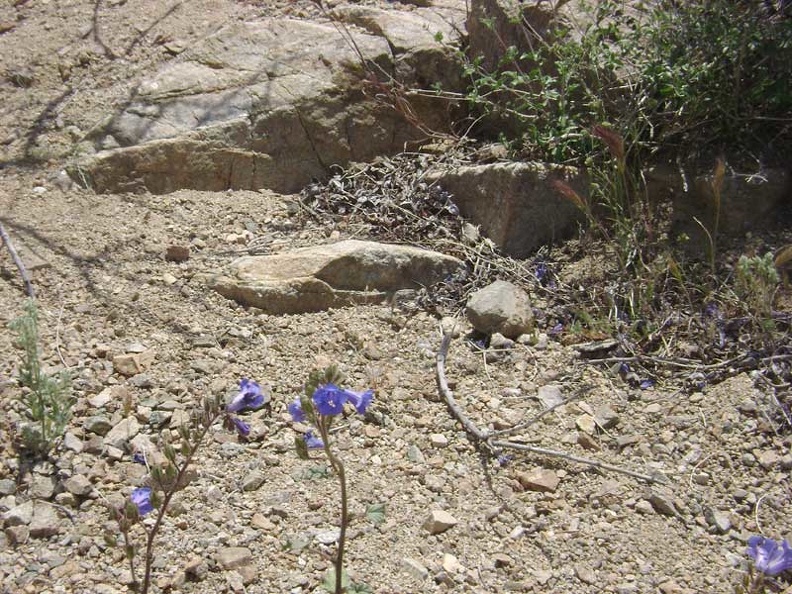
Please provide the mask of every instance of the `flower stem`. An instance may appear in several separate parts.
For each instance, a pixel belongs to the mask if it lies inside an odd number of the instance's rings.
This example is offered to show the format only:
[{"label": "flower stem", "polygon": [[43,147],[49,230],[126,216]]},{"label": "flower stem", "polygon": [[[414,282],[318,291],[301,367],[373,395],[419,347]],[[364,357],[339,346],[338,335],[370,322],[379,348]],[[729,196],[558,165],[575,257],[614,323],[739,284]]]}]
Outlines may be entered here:
[{"label": "flower stem", "polygon": [[346,530],[348,522],[348,510],[347,487],[344,467],[341,461],[332,452],[329,445],[329,441],[328,428],[325,423],[319,422],[318,426],[324,446],[324,450],[330,462],[331,466],[338,476],[340,484],[341,498],[341,515],[337,557],[335,563],[335,594],[343,594],[343,560],[345,548]]},{"label": "flower stem", "polygon": [[195,441],[190,446],[189,453],[180,466],[172,485],[164,492],[164,498],[158,510],[158,513],[154,524],[148,532],[147,536],[145,560],[145,569],[143,583],[141,591],[142,594],[148,594],[151,578],[151,572],[153,561],[153,547],[154,541],[160,529],[169,504],[172,498],[179,489],[179,485],[181,485],[187,470],[192,461],[194,456],[213,423],[219,418],[222,413],[217,412],[206,419]]}]

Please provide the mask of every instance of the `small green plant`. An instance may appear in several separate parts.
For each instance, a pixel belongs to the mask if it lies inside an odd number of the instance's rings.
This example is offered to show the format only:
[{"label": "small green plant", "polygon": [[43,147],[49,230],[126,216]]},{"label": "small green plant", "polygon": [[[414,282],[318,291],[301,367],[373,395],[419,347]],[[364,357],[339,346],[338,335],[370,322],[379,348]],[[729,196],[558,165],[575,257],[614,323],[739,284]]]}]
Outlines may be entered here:
[{"label": "small green plant", "polygon": [[[295,437],[295,445],[298,456],[308,461],[310,449],[322,449],[339,480],[341,504],[340,531],[334,570],[327,574],[325,580],[325,589],[336,594],[368,591],[366,586],[352,584],[344,571],[344,556],[347,526],[349,522],[347,484],[344,465],[330,446],[330,432],[333,421],[343,412],[345,403],[351,404],[358,414],[364,415],[373,398],[373,390],[358,393],[338,387],[343,378],[340,372],[334,365],[321,372],[315,371],[311,373],[305,387],[305,393],[287,407],[295,423],[308,423],[313,428],[300,436]],[[384,514],[384,507],[375,511]]]},{"label": "small green plant", "polygon": [[772,328],[772,309],[775,293],[780,280],[778,272],[775,266],[773,254],[769,252],[763,256],[749,257],[743,254],[737,263],[736,270],[735,289],[738,295],[744,303],[750,314],[758,320],[766,330]]},{"label": "small green plant", "polygon": [[29,298],[24,307],[24,314],[10,323],[11,329],[18,333],[18,344],[23,349],[22,361],[19,372],[19,382],[23,386],[22,399],[30,422],[21,427],[22,446],[36,457],[46,457],[56,446],[58,441],[63,435],[71,417],[71,409],[74,401],[71,395],[71,375],[65,371],[53,376],[47,374],[42,370],[39,351],[38,312],[36,302]]}]

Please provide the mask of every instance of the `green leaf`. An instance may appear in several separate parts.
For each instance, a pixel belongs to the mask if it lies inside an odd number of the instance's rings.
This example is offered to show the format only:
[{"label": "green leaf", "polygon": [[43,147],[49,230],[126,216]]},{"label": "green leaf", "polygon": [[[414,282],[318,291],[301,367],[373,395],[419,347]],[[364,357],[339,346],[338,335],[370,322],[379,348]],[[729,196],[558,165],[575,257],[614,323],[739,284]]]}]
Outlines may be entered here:
[{"label": "green leaf", "polygon": [[366,510],[366,516],[373,524],[378,525],[382,524],[385,520],[386,508],[386,503],[375,503],[368,506]]},{"label": "green leaf", "polygon": [[296,453],[300,459],[305,460],[309,459],[307,444],[302,436],[295,436],[294,440]]},{"label": "green leaf", "polygon": [[[331,593],[335,593],[335,581],[336,577],[335,568],[332,568],[325,574],[322,585],[325,590]],[[347,590],[349,587],[351,582],[346,572],[342,570],[342,577],[341,581],[343,590]]]}]

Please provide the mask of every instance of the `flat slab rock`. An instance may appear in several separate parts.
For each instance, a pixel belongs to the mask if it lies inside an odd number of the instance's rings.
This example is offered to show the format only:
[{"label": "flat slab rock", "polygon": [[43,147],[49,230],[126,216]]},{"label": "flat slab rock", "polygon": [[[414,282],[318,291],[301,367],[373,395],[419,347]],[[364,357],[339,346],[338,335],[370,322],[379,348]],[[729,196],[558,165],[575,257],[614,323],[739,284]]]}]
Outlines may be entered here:
[{"label": "flat slab rock", "polygon": [[331,244],[304,248],[285,253],[265,256],[246,256],[237,259],[221,274],[210,279],[209,284],[217,292],[246,306],[257,307],[271,314],[288,314],[312,312],[357,304],[382,302],[398,290],[413,289],[439,282],[463,266],[461,260],[439,253],[414,247],[355,240],[347,240]]}]

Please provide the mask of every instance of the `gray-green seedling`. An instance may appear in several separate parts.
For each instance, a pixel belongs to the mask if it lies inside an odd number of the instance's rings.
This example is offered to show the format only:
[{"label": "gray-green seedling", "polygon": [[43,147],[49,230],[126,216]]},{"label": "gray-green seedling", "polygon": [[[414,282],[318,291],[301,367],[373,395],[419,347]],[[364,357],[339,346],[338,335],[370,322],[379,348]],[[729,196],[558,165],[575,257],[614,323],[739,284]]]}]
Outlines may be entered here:
[{"label": "gray-green seedling", "polygon": [[49,375],[42,370],[39,347],[38,312],[35,300],[29,298],[24,307],[24,314],[11,322],[9,327],[18,334],[17,342],[23,351],[21,365],[19,371],[19,381],[23,389],[21,396],[29,422],[21,426],[22,447],[36,457],[45,457],[53,450],[64,433],[71,416],[71,410],[74,400],[71,395],[72,379],[67,370],[54,375]]}]

